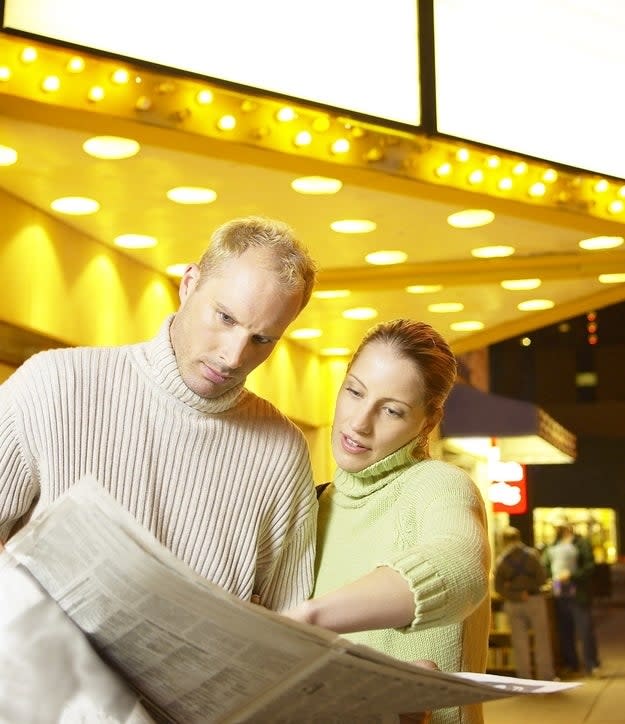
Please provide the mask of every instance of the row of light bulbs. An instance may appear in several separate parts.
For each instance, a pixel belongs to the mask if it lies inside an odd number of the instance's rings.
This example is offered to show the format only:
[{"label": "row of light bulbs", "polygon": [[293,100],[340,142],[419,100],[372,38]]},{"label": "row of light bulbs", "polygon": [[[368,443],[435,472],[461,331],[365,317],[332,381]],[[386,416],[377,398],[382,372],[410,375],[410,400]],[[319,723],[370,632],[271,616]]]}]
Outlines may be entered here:
[{"label": "row of light bulbs", "polygon": [[[584,177],[537,166],[520,160],[465,147],[455,148],[431,138],[432,153],[425,155],[426,163],[405,163],[403,169],[413,175],[417,168],[419,177],[452,185],[477,189],[481,188],[513,198],[524,195],[529,199],[562,206],[583,204],[589,213],[613,217],[625,213],[625,185],[605,178]],[[349,122],[333,123],[329,115],[276,105],[274,119],[282,124],[292,123],[301,113],[310,115],[310,129],[294,129],[290,142],[295,148],[304,149],[315,142],[314,134],[324,134],[331,128],[341,127],[349,133],[328,141],[325,147],[336,158],[349,156],[349,161],[380,162],[384,160],[384,143],[403,143],[407,162],[416,145],[407,139],[407,134],[395,134],[387,129],[372,133],[363,126]],[[123,67],[114,67],[108,60],[110,84],[116,87],[132,84],[143,86],[143,75]],[[64,70],[68,75],[78,75],[87,68],[84,57],[65,54]],[[45,93],[55,93],[61,89],[62,81],[59,74],[43,73],[39,87]],[[239,122],[233,113],[224,113],[215,118],[215,128],[221,132],[233,131]],[[196,83],[195,101],[198,106],[208,106],[215,101],[215,92]],[[21,48],[18,60],[25,66],[33,65],[40,57],[37,47],[30,45]],[[137,96],[134,109],[139,112],[152,110],[156,102],[150,93]],[[101,102],[108,92],[101,83],[89,87],[86,98],[93,103]],[[245,98],[239,103],[240,110],[244,113],[266,106],[270,101]],[[156,85],[156,96],[173,92],[175,85],[170,79]],[[262,142],[272,131],[266,124],[252,131],[252,138]],[[0,68],[0,82],[11,79],[11,67],[3,64]],[[183,122],[191,114],[188,108],[171,114]],[[366,148],[354,142],[368,135],[373,139]],[[60,58],[60,51],[45,48],[46,57]],[[439,156],[439,161],[427,167],[427,160]],[[91,61],[105,66],[106,61]],[[447,152],[440,153],[447,146]]]}]

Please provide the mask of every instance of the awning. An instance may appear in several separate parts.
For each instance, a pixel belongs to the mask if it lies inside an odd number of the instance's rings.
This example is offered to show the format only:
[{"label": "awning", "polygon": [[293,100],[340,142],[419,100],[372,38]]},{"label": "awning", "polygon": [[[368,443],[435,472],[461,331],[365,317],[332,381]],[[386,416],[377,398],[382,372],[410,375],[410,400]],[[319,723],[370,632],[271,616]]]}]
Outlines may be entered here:
[{"label": "awning", "polygon": [[452,449],[456,446],[466,451],[479,439],[496,439],[502,461],[514,461],[526,464],[557,463],[569,463],[574,461],[576,456],[576,437],[536,404],[481,391],[471,385],[459,382],[455,384],[446,402],[441,427],[441,436]]}]

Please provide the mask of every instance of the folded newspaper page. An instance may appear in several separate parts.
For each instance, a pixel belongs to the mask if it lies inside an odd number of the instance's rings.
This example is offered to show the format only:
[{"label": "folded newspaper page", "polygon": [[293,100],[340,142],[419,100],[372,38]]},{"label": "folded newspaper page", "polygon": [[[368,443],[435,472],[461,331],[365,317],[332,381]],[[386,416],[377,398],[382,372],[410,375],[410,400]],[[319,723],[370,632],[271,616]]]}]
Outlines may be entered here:
[{"label": "folded newspaper page", "polygon": [[[546,693],[571,687],[567,684],[473,674],[450,674],[413,666],[314,626],[294,622],[262,607],[242,601],[196,574],[161,544],[91,478],[85,478],[24,527],[7,544],[4,557],[29,573],[66,614],[66,622],[81,630],[99,657],[139,696],[144,707],[156,721],[193,723],[280,722],[387,722],[394,713],[435,709],[529,693]],[[77,670],[82,652],[66,650]],[[42,695],[57,697],[52,677]],[[116,712],[107,721],[125,721],[123,712]],[[116,699],[121,707],[128,698],[127,691]],[[24,716],[15,721],[38,721]]]}]

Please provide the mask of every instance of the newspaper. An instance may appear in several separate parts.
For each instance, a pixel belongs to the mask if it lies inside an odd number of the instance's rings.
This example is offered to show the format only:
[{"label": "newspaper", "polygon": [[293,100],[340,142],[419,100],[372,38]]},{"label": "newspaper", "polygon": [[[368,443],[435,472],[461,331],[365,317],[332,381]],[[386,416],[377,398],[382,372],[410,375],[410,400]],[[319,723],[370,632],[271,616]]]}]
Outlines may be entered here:
[{"label": "newspaper", "polygon": [[[105,666],[98,676],[123,691],[114,701],[124,712],[104,708],[110,718],[101,721],[124,722],[143,715],[131,690],[155,720],[185,724],[251,722],[359,722],[368,723],[393,721],[394,713],[461,705],[519,694],[556,692],[572,685],[474,674],[450,674],[413,666],[317,627],[298,623],[260,606],[242,601],[196,574],[161,544],[91,478],[85,478],[24,527],[7,544],[5,553],[0,556],[0,573],[17,585],[17,576],[25,577],[43,593],[74,634],[82,632]],[[0,635],[8,599],[6,592],[0,598]],[[5,633],[17,619],[9,612]],[[85,654],[76,647],[68,652],[77,657]],[[36,606],[27,613],[31,622],[35,620]],[[23,717],[15,720],[38,722],[36,718]],[[38,697],[48,696],[46,685]]]}]

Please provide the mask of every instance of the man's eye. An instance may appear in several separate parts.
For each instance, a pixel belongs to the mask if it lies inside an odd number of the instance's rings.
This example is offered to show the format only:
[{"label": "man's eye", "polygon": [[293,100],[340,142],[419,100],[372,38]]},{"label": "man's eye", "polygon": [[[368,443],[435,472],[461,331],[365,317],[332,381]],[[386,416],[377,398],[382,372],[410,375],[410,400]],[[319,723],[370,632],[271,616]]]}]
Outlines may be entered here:
[{"label": "man's eye", "polygon": [[234,319],[230,316],[224,312],[218,310],[217,314],[220,320],[226,324],[232,324],[234,323]]},{"label": "man's eye", "polygon": [[255,343],[260,345],[264,345],[272,343],[272,338],[262,336],[258,336],[256,334],[253,338]]}]

